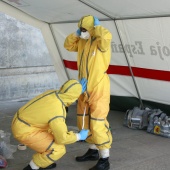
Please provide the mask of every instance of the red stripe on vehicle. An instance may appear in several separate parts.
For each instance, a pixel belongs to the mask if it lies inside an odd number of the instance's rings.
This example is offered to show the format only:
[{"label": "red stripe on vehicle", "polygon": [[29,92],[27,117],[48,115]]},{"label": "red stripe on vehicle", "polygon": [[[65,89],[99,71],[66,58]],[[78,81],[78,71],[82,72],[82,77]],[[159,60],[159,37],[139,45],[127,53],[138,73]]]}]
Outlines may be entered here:
[{"label": "red stripe on vehicle", "polygon": [[[157,80],[170,81],[170,71],[156,70],[144,68],[131,67],[134,75],[136,77],[146,78],[153,79]],[[131,76],[131,74],[128,66],[122,66],[114,65],[110,65],[107,71],[108,74],[112,74],[121,75]],[[72,69],[73,70],[77,70],[77,62],[73,61],[63,60],[66,68]]]},{"label": "red stripe on vehicle", "polygon": [[77,66],[77,62],[73,61],[63,60],[64,62],[65,67],[73,70],[78,70]]}]

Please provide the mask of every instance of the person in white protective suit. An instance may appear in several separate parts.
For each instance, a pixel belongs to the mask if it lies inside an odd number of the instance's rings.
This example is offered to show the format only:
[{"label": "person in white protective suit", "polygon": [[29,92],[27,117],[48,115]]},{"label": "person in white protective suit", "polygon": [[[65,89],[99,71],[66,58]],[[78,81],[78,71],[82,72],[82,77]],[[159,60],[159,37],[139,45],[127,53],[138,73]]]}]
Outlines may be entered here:
[{"label": "person in white protective suit", "polygon": [[107,170],[110,168],[109,157],[110,155],[109,150],[111,147],[112,141],[112,137],[109,124],[107,118],[109,110],[110,98],[110,82],[109,77],[107,74],[107,70],[109,66],[111,57],[111,43],[112,35],[109,30],[100,25],[100,21],[97,18],[89,15],[82,17],[78,23],[78,29],[76,33],[72,33],[65,38],[64,47],[69,51],[77,52],[77,63],[79,76],[79,80],[84,76],[88,81],[87,86],[87,90],[82,94],[80,96],[78,100],[77,119],[77,124],[79,129],[82,129],[83,124],[85,128],[90,129],[89,137],[85,141],[89,143],[89,148],[87,152],[82,156],[76,157],[76,161],[80,162],[92,160],[98,160],[97,164],[89,170]]},{"label": "person in white protective suit", "polygon": [[77,100],[80,94],[84,92],[86,88],[87,80],[83,78],[80,82],[76,80],[70,80],[65,83],[59,90],[49,90],[39,95],[31,100],[23,106],[18,110],[14,117],[11,125],[13,134],[16,139],[22,144],[27,146],[37,152],[33,156],[32,160],[30,162],[23,170],[37,170],[52,169],[56,167],[56,161],[62,157],[66,152],[65,145],[73,143],[80,140],[85,140],[88,134],[88,130],[83,129],[79,133],[75,133],[72,131],[68,131],[65,121],[67,115],[66,112],[65,107],[67,107]]}]

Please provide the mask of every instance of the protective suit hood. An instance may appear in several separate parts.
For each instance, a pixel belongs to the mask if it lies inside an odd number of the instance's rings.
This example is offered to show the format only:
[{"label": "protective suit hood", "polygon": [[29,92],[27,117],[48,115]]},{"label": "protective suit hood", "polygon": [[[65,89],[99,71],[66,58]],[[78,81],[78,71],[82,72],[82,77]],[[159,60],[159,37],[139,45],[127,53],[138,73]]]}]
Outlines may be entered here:
[{"label": "protective suit hood", "polygon": [[73,79],[68,81],[64,84],[63,84],[59,91],[58,90],[57,94],[63,104],[67,107],[76,101],[80,95],[82,91],[82,86],[79,82],[79,81]]},{"label": "protective suit hood", "polygon": [[94,26],[94,17],[91,15],[86,15],[88,16],[84,16],[79,20],[78,25],[79,28],[82,27],[86,29],[90,34],[91,36],[93,34]]}]

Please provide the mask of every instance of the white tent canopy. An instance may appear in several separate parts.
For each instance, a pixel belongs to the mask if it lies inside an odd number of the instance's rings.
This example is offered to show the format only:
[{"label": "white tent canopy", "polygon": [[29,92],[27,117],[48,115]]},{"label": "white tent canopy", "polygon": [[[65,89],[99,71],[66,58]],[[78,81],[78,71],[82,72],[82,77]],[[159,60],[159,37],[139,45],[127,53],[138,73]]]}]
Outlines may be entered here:
[{"label": "white tent canopy", "polygon": [[78,21],[81,16],[89,14],[96,16],[101,19],[110,19],[108,18],[116,19],[137,18],[152,17],[169,16],[170,7],[169,4],[169,0],[142,0],[144,1],[138,0],[109,0],[105,1],[101,0],[71,0],[67,1],[59,0],[50,0],[50,2],[46,0],[29,0],[25,1],[21,0],[2,0],[3,2],[8,4],[16,8],[37,19],[48,23],[67,22],[74,21]]},{"label": "white tent canopy", "polygon": [[68,78],[77,78],[76,61],[76,53],[71,53],[65,50],[63,46],[64,41],[67,35],[77,30],[77,22],[83,15],[87,15],[89,14],[97,17],[101,20],[101,24],[110,30],[113,36],[111,47],[112,47],[112,57],[108,73],[111,80],[111,94],[112,96],[128,98],[136,98],[140,100],[159,103],[169,107],[170,99],[170,28],[170,0],[142,0],[109,0],[105,1],[99,0],[71,0],[67,1],[59,0],[29,0],[25,1],[21,0],[2,0],[0,3],[0,12],[10,15],[41,30],[43,36],[53,61],[58,76],[61,83],[65,82]]}]

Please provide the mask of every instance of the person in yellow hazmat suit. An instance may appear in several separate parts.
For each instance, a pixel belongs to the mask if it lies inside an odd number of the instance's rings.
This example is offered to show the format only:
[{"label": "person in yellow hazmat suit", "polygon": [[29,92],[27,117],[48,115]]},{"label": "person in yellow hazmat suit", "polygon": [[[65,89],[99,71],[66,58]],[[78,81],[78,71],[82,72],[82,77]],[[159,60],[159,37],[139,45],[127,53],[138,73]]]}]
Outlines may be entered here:
[{"label": "person in yellow hazmat suit", "polygon": [[62,86],[59,90],[49,90],[39,95],[31,100],[19,109],[15,115],[13,119],[11,127],[14,137],[21,143],[27,146],[37,152],[33,156],[33,158],[27,166],[22,170],[37,170],[52,169],[56,167],[56,161],[62,157],[66,152],[65,145],[73,143],[80,140],[84,140],[87,138],[89,129],[82,129],[79,133],[75,133],[72,131],[68,131],[67,126],[65,122],[66,116],[66,112],[65,107],[67,107],[77,100],[81,93],[85,91],[87,82],[84,78],[79,81],[73,79],[68,81],[64,84]]},{"label": "person in yellow hazmat suit", "polygon": [[87,152],[82,156],[76,157],[76,161],[81,162],[91,160],[98,160],[97,164],[89,170],[107,170],[110,168],[109,157],[110,155],[109,150],[111,147],[112,141],[112,137],[107,119],[108,114],[109,110],[110,98],[110,80],[107,74],[107,70],[109,66],[111,57],[111,43],[112,35],[109,30],[100,25],[100,21],[96,17],[89,15],[86,16],[82,17],[78,23],[78,30],[74,33],[72,33],[66,37],[64,44],[65,49],[69,51],[77,52],[77,56],[78,76],[79,80],[84,77],[88,80],[87,86],[87,90],[80,96],[78,100],[77,113],[77,124],[79,129],[82,129],[83,124],[85,128],[90,129],[89,135],[86,140],[89,144],[89,148]]}]

